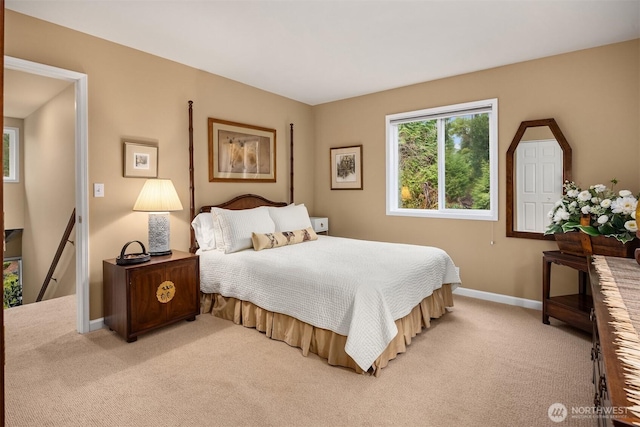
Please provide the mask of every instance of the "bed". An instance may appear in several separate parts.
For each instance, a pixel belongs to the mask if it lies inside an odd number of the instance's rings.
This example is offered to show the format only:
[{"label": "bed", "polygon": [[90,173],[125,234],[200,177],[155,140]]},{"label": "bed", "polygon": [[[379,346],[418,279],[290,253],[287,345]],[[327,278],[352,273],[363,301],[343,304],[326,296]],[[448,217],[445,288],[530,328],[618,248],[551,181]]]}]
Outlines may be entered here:
[{"label": "bed", "polygon": [[[222,204],[202,206],[196,214],[193,208],[193,178],[191,182],[192,236],[192,251],[200,255],[201,311],[262,332],[268,337],[301,349],[304,356],[314,352],[330,364],[352,369],[359,373],[368,372],[378,376],[383,368],[399,354],[405,352],[413,337],[430,326],[432,319],[442,317],[453,304],[452,292],[460,282],[457,269],[448,254],[441,249],[424,246],[378,242],[317,235],[312,228],[305,204],[293,204],[293,188],[290,202],[274,202],[258,195],[244,194]],[[190,125],[190,153],[192,153],[192,138]]]}]

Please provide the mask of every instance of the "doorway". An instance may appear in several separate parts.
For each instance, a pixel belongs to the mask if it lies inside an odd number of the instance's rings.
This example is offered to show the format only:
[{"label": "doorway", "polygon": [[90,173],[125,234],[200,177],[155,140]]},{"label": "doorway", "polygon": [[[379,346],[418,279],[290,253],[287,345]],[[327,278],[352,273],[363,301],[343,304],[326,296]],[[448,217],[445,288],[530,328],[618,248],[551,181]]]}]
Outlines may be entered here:
[{"label": "doorway", "polygon": [[75,236],[74,240],[75,248],[75,280],[77,313],[76,320],[78,333],[86,333],[91,330],[89,318],[89,272],[88,203],[88,98],[87,75],[85,74],[11,57],[4,56],[4,70],[13,70],[70,82],[74,85],[75,95],[75,195]]},{"label": "doorway", "polygon": [[516,175],[517,230],[527,232],[544,233],[550,223],[547,213],[551,211],[556,201],[562,197],[563,156],[561,147],[555,139],[548,139],[544,140],[522,140],[516,150],[517,177]]}]

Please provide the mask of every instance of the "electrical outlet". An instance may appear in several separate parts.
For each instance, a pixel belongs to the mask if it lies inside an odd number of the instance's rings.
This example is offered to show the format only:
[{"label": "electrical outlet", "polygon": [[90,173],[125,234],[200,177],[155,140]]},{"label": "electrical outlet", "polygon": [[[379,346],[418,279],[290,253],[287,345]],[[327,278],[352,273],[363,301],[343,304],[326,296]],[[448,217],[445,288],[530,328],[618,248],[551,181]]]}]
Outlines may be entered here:
[{"label": "electrical outlet", "polygon": [[102,183],[94,183],[94,197],[104,197],[104,184]]}]

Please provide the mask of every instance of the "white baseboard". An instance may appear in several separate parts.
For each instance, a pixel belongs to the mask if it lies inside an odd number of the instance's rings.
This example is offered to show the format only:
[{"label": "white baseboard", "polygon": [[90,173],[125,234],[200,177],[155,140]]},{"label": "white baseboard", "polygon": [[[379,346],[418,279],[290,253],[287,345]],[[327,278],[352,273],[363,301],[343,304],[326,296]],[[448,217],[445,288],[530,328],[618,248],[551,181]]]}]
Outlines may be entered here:
[{"label": "white baseboard", "polygon": [[538,310],[542,311],[542,302],[528,299],[521,298],[488,292],[459,287],[454,290],[454,293],[463,296],[496,302],[520,307]]},{"label": "white baseboard", "polygon": [[105,327],[104,322],[104,318],[100,318],[98,319],[90,320],[89,327],[89,332],[93,332],[93,331],[101,329]]}]

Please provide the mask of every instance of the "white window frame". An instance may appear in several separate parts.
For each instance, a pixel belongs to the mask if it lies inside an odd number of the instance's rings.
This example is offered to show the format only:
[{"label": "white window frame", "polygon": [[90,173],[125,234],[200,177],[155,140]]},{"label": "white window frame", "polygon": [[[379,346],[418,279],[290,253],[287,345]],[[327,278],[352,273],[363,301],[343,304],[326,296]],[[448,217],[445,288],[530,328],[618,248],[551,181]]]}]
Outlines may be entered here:
[{"label": "white window frame", "polygon": [[[386,142],[387,152],[386,173],[387,189],[386,214],[390,216],[402,216],[459,219],[497,221],[498,216],[498,98],[484,100],[394,114],[386,115]],[[403,208],[399,207],[398,154],[398,124],[420,120],[458,115],[462,112],[471,112],[485,108],[489,113],[489,158],[490,180],[490,209],[486,210],[470,209],[451,209],[443,208],[444,204],[445,173],[444,164],[444,143],[440,141],[440,135],[438,143],[438,182],[444,185],[438,185],[439,200],[438,209],[417,209]],[[443,130],[439,130],[439,136]]]},{"label": "white window frame", "polygon": [[6,183],[15,183],[19,182],[19,128],[13,127],[5,126],[3,130],[3,145],[4,143],[4,134],[9,134],[9,162],[10,176],[3,176],[3,181]]}]

